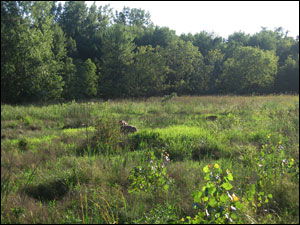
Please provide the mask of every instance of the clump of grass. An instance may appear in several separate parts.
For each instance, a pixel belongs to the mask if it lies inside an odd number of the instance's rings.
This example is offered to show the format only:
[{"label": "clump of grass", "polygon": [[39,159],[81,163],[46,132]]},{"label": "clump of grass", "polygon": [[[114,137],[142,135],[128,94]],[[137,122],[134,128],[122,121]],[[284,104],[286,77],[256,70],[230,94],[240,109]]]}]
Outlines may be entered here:
[{"label": "clump of grass", "polygon": [[28,149],[28,142],[26,138],[23,138],[19,141],[18,145],[21,151],[27,151]]},{"label": "clump of grass", "polygon": [[138,133],[130,136],[130,142],[132,145],[132,149],[143,149],[147,148],[152,149],[158,149],[163,148],[170,153],[173,160],[198,160],[205,157],[211,157],[218,158],[222,156],[220,155],[226,156],[225,153],[223,145],[208,131],[200,127],[178,126],[170,126],[163,129],[145,130]]},{"label": "clump of grass", "polygon": [[154,131],[149,130],[145,130],[143,131],[142,131],[132,135],[130,135],[130,139],[131,149],[135,150],[138,149],[143,149],[147,148],[151,149],[156,147],[160,147],[164,146],[164,140],[161,138],[159,133]]},{"label": "clump of grass", "polygon": [[110,154],[114,154],[116,152],[120,152],[121,150],[121,143],[123,143],[125,139],[124,135],[121,132],[119,122],[120,121],[115,118],[111,117],[107,116],[109,117],[101,117],[96,121],[95,125],[95,129],[94,136],[93,134],[91,145],[97,153],[98,152]]}]

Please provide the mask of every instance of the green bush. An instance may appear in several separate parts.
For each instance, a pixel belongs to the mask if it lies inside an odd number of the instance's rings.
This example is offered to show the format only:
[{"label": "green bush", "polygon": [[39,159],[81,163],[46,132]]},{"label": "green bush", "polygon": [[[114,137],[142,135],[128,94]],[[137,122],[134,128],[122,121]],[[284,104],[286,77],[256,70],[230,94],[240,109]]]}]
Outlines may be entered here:
[{"label": "green bush", "polygon": [[100,152],[105,153],[112,154],[121,150],[121,145],[124,141],[126,137],[121,132],[120,128],[119,121],[113,117],[108,116],[106,117],[100,117],[96,122],[95,126],[96,130],[92,139],[92,146],[96,152]]},{"label": "green bush", "polygon": [[207,224],[234,223],[234,222],[241,223],[243,222],[241,217],[239,215],[239,210],[243,207],[238,197],[234,193],[230,193],[233,187],[229,181],[233,181],[233,176],[229,170],[227,169],[225,174],[221,169],[217,162],[214,166],[208,165],[203,168],[205,175],[206,184],[201,191],[196,191],[193,193],[194,201],[193,207],[199,211],[193,219],[189,215],[186,219],[182,219],[187,223],[196,224],[203,223]]}]

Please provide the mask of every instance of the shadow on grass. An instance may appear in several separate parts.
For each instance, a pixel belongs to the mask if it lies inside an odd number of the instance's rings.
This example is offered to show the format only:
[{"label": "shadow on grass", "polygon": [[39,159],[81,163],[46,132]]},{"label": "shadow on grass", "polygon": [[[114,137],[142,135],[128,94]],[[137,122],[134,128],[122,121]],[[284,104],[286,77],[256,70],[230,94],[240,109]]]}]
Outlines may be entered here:
[{"label": "shadow on grass", "polygon": [[65,179],[58,179],[60,180],[55,180],[48,183],[44,183],[36,185],[31,185],[25,188],[24,191],[27,195],[33,198],[38,200],[45,201],[59,200],[63,198],[68,192],[69,191],[69,187]]}]

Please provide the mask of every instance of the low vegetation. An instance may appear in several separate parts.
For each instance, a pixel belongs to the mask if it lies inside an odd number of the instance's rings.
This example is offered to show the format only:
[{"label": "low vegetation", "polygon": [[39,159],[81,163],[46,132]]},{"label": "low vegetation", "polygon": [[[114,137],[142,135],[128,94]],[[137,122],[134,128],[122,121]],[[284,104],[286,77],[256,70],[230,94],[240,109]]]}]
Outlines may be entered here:
[{"label": "low vegetation", "polygon": [[[299,95],[243,96],[215,96],[192,97],[171,95],[163,98],[153,97],[146,100],[127,100],[76,102],[48,105],[1,105],[1,223],[182,223],[299,223]],[[123,120],[138,128],[137,132],[123,134],[120,129],[119,120]]]}]

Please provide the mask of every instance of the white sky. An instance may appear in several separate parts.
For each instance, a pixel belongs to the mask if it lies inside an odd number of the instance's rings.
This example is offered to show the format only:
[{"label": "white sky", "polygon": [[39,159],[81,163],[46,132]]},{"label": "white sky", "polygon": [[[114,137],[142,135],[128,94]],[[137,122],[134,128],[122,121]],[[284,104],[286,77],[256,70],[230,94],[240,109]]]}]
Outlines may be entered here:
[{"label": "white sky", "polygon": [[[115,10],[122,11],[123,7],[127,6],[131,8],[140,8],[150,13],[151,19],[155,25],[162,27],[163,26],[169,27],[170,29],[175,30],[177,35],[184,33],[198,33],[204,30],[208,32],[212,32],[225,38],[237,31],[241,31],[251,35],[261,31],[261,27],[265,27],[272,30],[276,27],[283,27],[284,31],[289,30],[288,36],[296,37],[299,33],[299,1],[96,1],[97,6],[109,4],[115,14]],[[88,6],[94,3],[92,1],[85,1]]]}]

